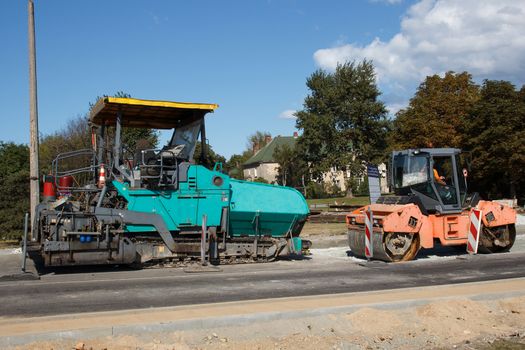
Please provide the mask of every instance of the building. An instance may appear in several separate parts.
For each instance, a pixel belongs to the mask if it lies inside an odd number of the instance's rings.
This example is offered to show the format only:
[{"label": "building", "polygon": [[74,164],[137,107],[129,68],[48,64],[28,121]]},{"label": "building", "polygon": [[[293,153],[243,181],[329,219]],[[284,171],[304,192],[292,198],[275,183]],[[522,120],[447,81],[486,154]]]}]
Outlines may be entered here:
[{"label": "building", "polygon": [[276,183],[277,179],[279,164],[274,157],[274,153],[276,149],[285,145],[293,149],[297,137],[297,133],[294,133],[294,136],[278,136],[272,139],[271,136],[267,137],[265,146],[258,150],[258,145],[254,145],[254,155],[243,164],[243,174],[245,179],[253,181],[257,178],[265,179],[269,183]]},{"label": "building", "polygon": [[[267,137],[265,146],[259,149],[259,145],[254,145],[254,155],[243,164],[243,174],[245,179],[252,181],[258,178],[262,178],[269,183],[277,183],[277,179],[279,164],[274,157],[274,153],[277,148],[286,145],[293,149],[298,135],[296,131],[293,136],[278,136],[272,139],[270,136]],[[342,171],[333,168],[323,174],[322,179],[325,188],[329,190],[336,187],[342,192],[346,192],[347,187],[346,180],[349,176]],[[386,165],[383,163],[378,166],[381,175],[380,184],[382,193],[388,193],[388,188],[386,174]],[[358,181],[364,181],[363,177]]]}]

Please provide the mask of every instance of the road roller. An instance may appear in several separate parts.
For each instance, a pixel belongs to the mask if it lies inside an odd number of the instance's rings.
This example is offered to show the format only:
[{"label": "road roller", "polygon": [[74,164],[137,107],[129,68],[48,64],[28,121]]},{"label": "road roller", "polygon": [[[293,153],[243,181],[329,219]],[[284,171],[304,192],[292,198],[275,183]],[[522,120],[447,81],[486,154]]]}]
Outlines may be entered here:
[{"label": "road roller", "polygon": [[[450,148],[424,148],[392,151],[389,176],[394,195],[382,196],[374,203],[358,209],[347,215],[348,238],[351,251],[356,257],[374,259],[390,262],[396,262],[412,260],[417,256],[419,249],[431,249],[437,244],[444,246],[467,246],[469,242],[469,232],[479,232],[477,243],[477,252],[486,253],[508,252],[514,244],[516,233],[516,211],[507,205],[481,199],[478,193],[467,193],[468,157],[458,149]],[[475,226],[472,217],[474,210],[480,217]]]},{"label": "road roller", "polygon": [[[152,263],[186,263],[195,260],[213,264],[247,262],[265,262],[293,254],[299,255],[308,250],[310,242],[298,237],[310,212],[303,195],[293,188],[238,180],[227,176],[220,163],[207,166],[205,116],[218,108],[217,104],[189,103],[123,98],[103,97],[90,110],[89,121],[92,132],[91,148],[58,154],[52,163],[52,172],[43,177],[43,201],[37,207],[31,230],[33,239],[29,246],[30,256],[48,266],[98,265],[103,264],[142,265]],[[156,148],[142,140],[133,140],[134,150],[123,142],[122,133],[125,128],[165,130],[172,130],[172,137],[163,148]],[[194,155],[200,137],[201,144],[200,164],[195,164]]]}]

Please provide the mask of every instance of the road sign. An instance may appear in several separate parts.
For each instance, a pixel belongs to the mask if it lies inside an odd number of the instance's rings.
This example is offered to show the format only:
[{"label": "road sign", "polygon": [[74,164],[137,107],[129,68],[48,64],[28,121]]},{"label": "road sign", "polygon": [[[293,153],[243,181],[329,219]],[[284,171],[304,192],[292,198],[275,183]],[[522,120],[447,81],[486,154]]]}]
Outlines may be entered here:
[{"label": "road sign", "polygon": [[468,233],[467,252],[470,254],[477,254],[481,225],[482,215],[482,211],[477,209],[472,209],[470,216],[470,223]]},{"label": "road sign", "polygon": [[365,212],[365,255],[367,259],[368,259],[372,258],[373,254],[373,244],[372,240],[373,228],[373,214],[370,208],[370,206]]},{"label": "road sign", "polygon": [[368,184],[369,188],[370,200],[371,203],[376,203],[377,199],[379,198],[381,194],[380,185],[380,174],[377,166],[372,164],[368,164],[367,167]]}]

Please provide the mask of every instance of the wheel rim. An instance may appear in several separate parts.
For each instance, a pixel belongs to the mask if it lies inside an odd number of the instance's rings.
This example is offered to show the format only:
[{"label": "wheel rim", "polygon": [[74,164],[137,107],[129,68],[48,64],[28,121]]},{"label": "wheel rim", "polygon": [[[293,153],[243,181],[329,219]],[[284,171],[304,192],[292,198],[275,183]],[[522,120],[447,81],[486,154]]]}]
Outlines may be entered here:
[{"label": "wheel rim", "polygon": [[389,233],[385,236],[385,240],[384,244],[387,255],[394,261],[405,261],[412,260],[416,256],[420,246],[419,243],[419,236],[414,234],[406,233]]},{"label": "wheel rim", "polygon": [[478,251],[484,253],[494,253],[505,252],[509,250],[513,246],[515,239],[516,233],[514,225],[505,225],[492,228],[489,228],[482,225],[481,232],[480,240],[479,244]]}]

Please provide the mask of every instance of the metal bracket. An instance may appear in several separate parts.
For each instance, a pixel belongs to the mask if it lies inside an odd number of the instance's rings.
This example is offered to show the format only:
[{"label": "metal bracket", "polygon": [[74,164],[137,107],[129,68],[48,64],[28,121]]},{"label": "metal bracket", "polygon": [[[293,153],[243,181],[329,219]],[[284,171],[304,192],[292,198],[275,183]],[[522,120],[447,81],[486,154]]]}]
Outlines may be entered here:
[{"label": "metal bracket", "polygon": [[170,251],[174,253],[176,250],[176,244],[164,221],[160,215],[153,213],[147,213],[135,211],[113,209],[109,208],[95,208],[95,214],[98,220],[107,223],[120,223],[138,225],[149,225],[154,226],[163,241]]}]

